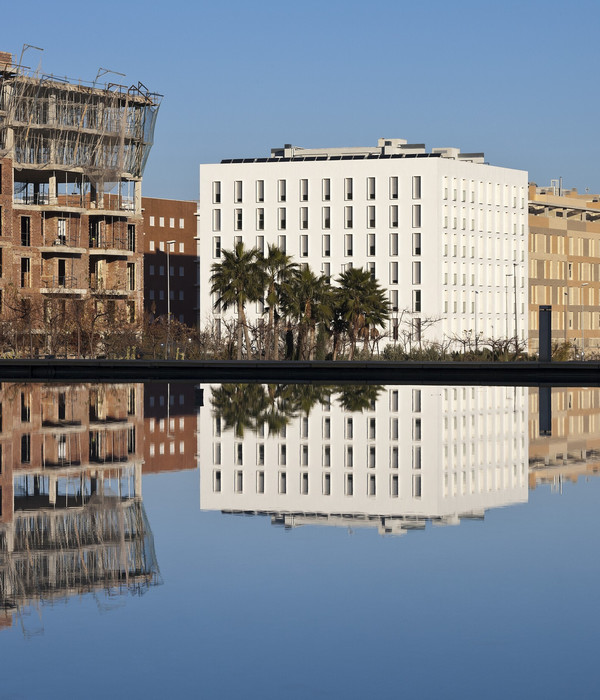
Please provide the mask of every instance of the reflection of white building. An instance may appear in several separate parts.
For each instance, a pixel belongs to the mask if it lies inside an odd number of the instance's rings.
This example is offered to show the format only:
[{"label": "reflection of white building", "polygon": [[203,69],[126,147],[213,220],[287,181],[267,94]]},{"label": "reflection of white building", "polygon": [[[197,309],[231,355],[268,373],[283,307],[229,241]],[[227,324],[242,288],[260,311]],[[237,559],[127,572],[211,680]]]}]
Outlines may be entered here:
[{"label": "reflection of white building", "polygon": [[308,416],[295,417],[276,436],[268,436],[266,426],[245,433],[243,438],[236,437],[233,430],[224,430],[221,418],[210,410],[210,392],[200,414],[199,449],[201,478],[200,508],[236,512],[260,512],[274,514],[274,521],[291,526],[308,522],[376,526],[387,533],[424,525],[426,519],[449,524],[457,523],[461,517],[481,517],[486,509],[527,501],[527,392],[524,388],[472,387],[422,387],[390,386],[383,389],[368,411],[353,413],[341,409],[334,393],[328,406],[316,405]]}]

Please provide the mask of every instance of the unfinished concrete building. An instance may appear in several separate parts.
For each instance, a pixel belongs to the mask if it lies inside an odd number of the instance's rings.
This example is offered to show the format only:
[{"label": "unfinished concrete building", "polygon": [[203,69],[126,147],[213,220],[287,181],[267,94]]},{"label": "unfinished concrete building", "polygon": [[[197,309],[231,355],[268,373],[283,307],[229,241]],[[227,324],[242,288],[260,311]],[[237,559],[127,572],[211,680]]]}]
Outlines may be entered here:
[{"label": "unfinished concrete building", "polygon": [[0,52],[0,319],[6,318],[9,293],[47,310],[56,305],[64,314],[66,309],[83,307],[89,299],[92,307],[107,317],[132,322],[143,312],[143,262],[141,186],[142,176],[152,143],[160,96],[150,93],[142,83],[129,87],[109,83],[103,86],[73,82],[16,65],[10,53]]}]

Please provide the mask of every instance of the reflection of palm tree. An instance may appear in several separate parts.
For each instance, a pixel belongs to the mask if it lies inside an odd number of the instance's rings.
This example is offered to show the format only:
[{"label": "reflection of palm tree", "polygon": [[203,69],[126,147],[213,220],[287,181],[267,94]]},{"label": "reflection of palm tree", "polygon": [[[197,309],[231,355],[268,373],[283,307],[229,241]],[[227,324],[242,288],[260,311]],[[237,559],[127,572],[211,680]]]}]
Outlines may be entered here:
[{"label": "reflection of palm tree", "polygon": [[243,437],[245,429],[256,429],[256,419],[265,409],[268,404],[268,399],[264,387],[259,384],[224,384],[212,391],[211,404],[216,415],[223,420],[225,429],[234,429],[236,437]]},{"label": "reflection of palm tree", "polygon": [[317,403],[324,405],[328,405],[332,389],[330,386],[323,385],[303,384],[289,385],[290,392],[289,395],[290,404],[294,406],[296,413],[300,413],[305,416],[309,416],[312,409]]},{"label": "reflection of palm tree", "polygon": [[370,408],[373,403],[376,402],[379,394],[384,388],[379,385],[361,385],[357,386],[346,386],[341,389],[337,400],[345,411],[354,412],[362,412],[366,409]]}]

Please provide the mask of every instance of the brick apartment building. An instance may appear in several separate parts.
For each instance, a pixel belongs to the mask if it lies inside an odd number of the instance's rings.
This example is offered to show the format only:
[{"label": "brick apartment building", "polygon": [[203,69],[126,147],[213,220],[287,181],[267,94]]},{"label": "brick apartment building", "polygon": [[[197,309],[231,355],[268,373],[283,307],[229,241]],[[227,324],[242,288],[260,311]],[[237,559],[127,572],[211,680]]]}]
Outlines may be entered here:
[{"label": "brick apartment building", "polygon": [[196,242],[197,230],[196,220],[197,204],[193,201],[174,200],[144,197],[142,201],[144,224],[144,310],[155,317],[166,316],[169,310],[167,299],[170,295],[170,308],[171,318],[192,327],[196,326],[198,321],[198,298]]}]

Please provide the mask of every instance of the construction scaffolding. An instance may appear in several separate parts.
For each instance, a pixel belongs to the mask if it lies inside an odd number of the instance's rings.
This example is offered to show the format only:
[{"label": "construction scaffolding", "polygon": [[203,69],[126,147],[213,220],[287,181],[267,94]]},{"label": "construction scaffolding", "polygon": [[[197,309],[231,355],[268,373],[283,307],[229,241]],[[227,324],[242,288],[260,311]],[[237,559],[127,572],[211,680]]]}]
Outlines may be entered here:
[{"label": "construction scaffolding", "polygon": [[[56,204],[59,197],[76,197],[93,205],[97,198],[119,185],[118,196],[131,201],[131,193],[123,194],[121,182],[142,177],[152,143],[161,96],[151,92],[140,82],[130,87],[111,83],[102,88],[29,70],[14,63],[11,53],[0,52],[0,157],[11,157],[16,170],[27,171],[27,176],[15,182],[15,197],[27,203]],[[39,171],[52,171],[55,181],[51,182]]]},{"label": "construction scaffolding", "polygon": [[[42,602],[48,602],[101,589],[108,594],[125,593],[143,594],[150,586],[159,584],[159,570],[154,548],[153,537],[141,499],[137,498],[121,498],[103,489],[104,493],[93,494],[87,501],[83,498],[59,496],[51,507],[43,504],[45,494],[39,493],[31,499],[16,497],[20,506],[10,524],[0,527],[0,610],[18,612],[25,606]],[[33,508],[39,500],[41,507]]]}]

